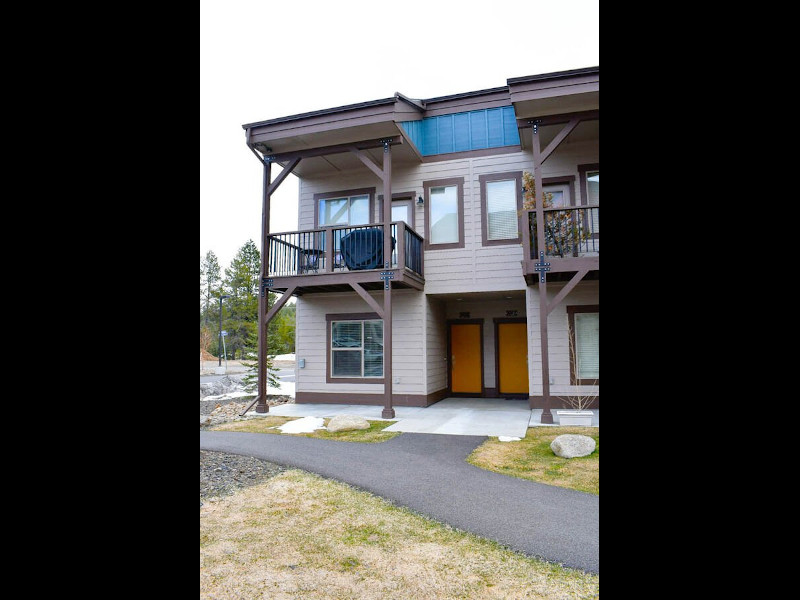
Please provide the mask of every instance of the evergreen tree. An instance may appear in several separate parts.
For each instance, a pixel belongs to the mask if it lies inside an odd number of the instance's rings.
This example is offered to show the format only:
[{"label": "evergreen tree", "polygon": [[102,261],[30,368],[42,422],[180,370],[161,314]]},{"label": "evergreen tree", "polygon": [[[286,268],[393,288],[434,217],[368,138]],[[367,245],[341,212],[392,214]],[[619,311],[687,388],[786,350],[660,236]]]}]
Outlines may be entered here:
[{"label": "evergreen tree", "polygon": [[214,305],[218,300],[221,290],[220,266],[217,257],[213,251],[207,251],[205,257],[201,258],[200,269],[201,294],[203,307],[201,309],[201,313],[202,319],[206,327],[210,327],[210,321],[214,317],[209,315],[214,310]]}]

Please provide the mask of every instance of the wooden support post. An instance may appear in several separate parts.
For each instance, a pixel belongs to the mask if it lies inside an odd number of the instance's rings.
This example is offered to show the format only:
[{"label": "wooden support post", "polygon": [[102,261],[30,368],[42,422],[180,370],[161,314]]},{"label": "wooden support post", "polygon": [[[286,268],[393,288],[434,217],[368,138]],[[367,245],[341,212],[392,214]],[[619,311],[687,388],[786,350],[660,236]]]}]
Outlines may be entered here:
[{"label": "wooden support post", "polygon": [[[542,379],[543,409],[541,420],[541,424],[554,424],[551,408],[549,369],[548,329],[547,324],[548,316],[546,286],[546,272],[541,272],[538,285],[540,293],[539,297],[541,357],[542,365],[541,369]],[[534,169],[534,185],[537,231],[537,243],[539,254],[542,258],[539,262],[544,262],[546,251],[544,229],[543,188],[541,167],[542,163],[540,139],[538,135],[538,124],[535,120],[532,124],[532,144]]]},{"label": "wooden support post", "polygon": [[[395,419],[395,412],[392,405],[392,379],[393,375],[392,362],[392,283],[390,278],[385,279],[383,317],[384,327],[383,338],[384,382],[384,407],[382,413],[382,419]],[[391,256],[392,248],[391,225],[392,204],[391,177],[392,166],[391,147],[389,140],[384,140],[383,167],[383,197],[384,246],[383,257],[385,270],[391,269]]]},{"label": "wooden support post", "polygon": [[267,413],[269,409],[267,402],[267,377],[266,368],[267,346],[267,337],[265,315],[268,304],[268,291],[263,288],[263,280],[269,273],[267,264],[269,251],[268,244],[270,208],[270,196],[271,160],[265,156],[263,163],[263,192],[262,215],[262,228],[261,277],[259,283],[258,328],[258,370],[257,397],[258,403],[256,409],[256,413]]}]

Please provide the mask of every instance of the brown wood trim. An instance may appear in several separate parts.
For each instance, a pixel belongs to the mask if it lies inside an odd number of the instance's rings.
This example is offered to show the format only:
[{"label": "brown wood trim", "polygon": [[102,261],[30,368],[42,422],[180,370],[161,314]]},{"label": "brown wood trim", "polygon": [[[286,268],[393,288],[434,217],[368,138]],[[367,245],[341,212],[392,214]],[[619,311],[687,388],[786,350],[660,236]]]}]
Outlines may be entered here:
[{"label": "brown wood trim", "polygon": [[[550,408],[555,410],[564,409],[572,409],[572,408],[567,399],[562,396],[550,396],[551,401]],[[542,409],[545,407],[543,396],[528,396],[529,404],[530,408]],[[599,409],[599,395],[593,399],[591,403],[586,410]],[[553,406],[556,404],[560,404],[562,406]]]},{"label": "brown wood trim", "polygon": [[[583,270],[590,271],[599,270],[599,256],[587,256],[585,257],[572,257],[568,258],[552,257],[547,257],[547,261],[550,262],[550,269],[549,273],[568,272],[575,272]],[[525,259],[523,269],[523,275],[535,274],[538,281],[538,274],[533,270],[537,259]]]},{"label": "brown wood trim", "polygon": [[[424,246],[424,250],[436,250],[460,248],[465,248],[464,205],[464,177],[451,178],[423,181],[424,193],[425,227]],[[434,187],[453,186],[454,184],[457,188],[458,221],[459,235],[459,241],[455,243],[430,244],[430,188]]]},{"label": "brown wood trim", "polygon": [[[528,217],[523,211],[522,179],[523,175],[523,171],[513,171],[507,172],[479,175],[480,194],[481,228],[482,242],[482,246],[516,245],[521,243],[521,233],[522,229],[521,217]],[[518,233],[516,237],[512,238],[492,240],[488,239],[488,200],[486,186],[487,182],[509,180],[515,179],[517,214],[520,215],[517,220],[518,228]]]},{"label": "brown wood trim", "polygon": [[499,356],[499,325],[505,323],[527,323],[527,317],[508,317],[504,318],[493,318],[494,325],[495,353],[495,369],[496,391],[496,397],[511,398],[519,398],[523,397],[527,398],[528,396],[524,394],[504,394],[499,391],[501,386],[500,381]]},{"label": "brown wood trim", "polygon": [[450,392],[449,396],[462,397],[474,397],[477,392],[463,393],[456,393],[452,392],[452,386],[451,373],[452,369],[451,360],[452,355],[451,340],[451,325],[477,324],[480,325],[480,342],[481,380],[481,386],[480,397],[485,396],[485,379],[484,374],[485,370],[484,363],[484,319],[474,318],[476,319],[446,319],[447,341],[446,345],[447,349],[447,388]]},{"label": "brown wood trim", "polygon": [[[332,377],[331,345],[332,339],[332,321],[352,321],[375,320],[382,320],[376,312],[369,313],[344,313],[326,314],[326,383],[361,384],[385,384],[385,377],[377,378],[346,378]],[[386,373],[386,365],[384,360],[384,376]],[[384,395],[380,395],[381,399]]]},{"label": "brown wood trim", "polygon": [[[343,394],[338,391],[333,392],[296,392],[295,402],[299,404],[310,403],[345,404],[384,406],[384,395],[380,393],[362,394],[358,393],[352,394]],[[392,394],[392,406],[420,407],[427,407],[449,396],[446,389],[425,395],[405,394]]]},{"label": "brown wood trim", "polygon": [[[569,322],[568,333],[570,339],[569,342],[574,348],[575,340],[574,334],[575,332],[574,315],[577,313],[599,313],[599,305],[571,305],[565,307],[568,317]],[[576,379],[574,359],[570,351],[570,381],[571,385],[599,385],[599,378],[594,380],[590,379]]]},{"label": "brown wood trim", "polygon": [[431,155],[422,157],[422,162],[427,163],[461,159],[482,157],[522,152],[522,147],[519,145],[513,145],[490,148]]},{"label": "brown wood trim", "polygon": [[[375,212],[374,208],[376,187],[367,187],[347,190],[343,190],[319,193],[313,195],[314,209],[314,229],[320,228],[319,221],[319,200],[359,195],[369,195],[369,212],[370,224],[375,224],[374,217]],[[335,227],[346,227],[344,224]],[[325,226],[326,228],[335,226]]]},{"label": "brown wood trim", "polygon": [[[392,204],[407,204],[410,208],[409,213],[411,221],[412,222],[407,224],[413,229],[415,229],[415,215],[416,199],[417,195],[416,191],[411,191],[405,192],[392,193]],[[379,212],[378,221],[383,222],[383,194],[378,194],[378,204]]]},{"label": "brown wood trim", "polygon": [[[532,127],[531,122],[535,120],[539,121],[539,126],[552,125],[556,124],[567,123],[577,116],[580,121],[593,120],[599,120],[599,110],[590,110],[588,111],[583,111],[523,118],[524,119],[517,119],[517,125],[519,129]],[[525,100],[521,98],[518,100],[513,98],[513,101]]]}]

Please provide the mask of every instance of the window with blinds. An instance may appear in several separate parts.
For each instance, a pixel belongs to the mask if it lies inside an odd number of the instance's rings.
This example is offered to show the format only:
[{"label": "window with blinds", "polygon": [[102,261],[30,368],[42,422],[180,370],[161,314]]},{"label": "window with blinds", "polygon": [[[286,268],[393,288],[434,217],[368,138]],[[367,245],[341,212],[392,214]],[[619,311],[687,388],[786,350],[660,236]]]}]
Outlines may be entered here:
[{"label": "window with blinds", "polygon": [[366,321],[331,321],[331,377],[350,378],[378,378],[383,377],[383,320],[368,320]]},{"label": "window with blinds", "polygon": [[486,183],[487,226],[487,239],[492,240],[517,239],[518,233],[516,179],[497,181],[490,181]]},{"label": "window with blinds", "polygon": [[576,363],[577,379],[582,380],[592,380],[599,379],[599,313],[586,312],[574,314]]}]

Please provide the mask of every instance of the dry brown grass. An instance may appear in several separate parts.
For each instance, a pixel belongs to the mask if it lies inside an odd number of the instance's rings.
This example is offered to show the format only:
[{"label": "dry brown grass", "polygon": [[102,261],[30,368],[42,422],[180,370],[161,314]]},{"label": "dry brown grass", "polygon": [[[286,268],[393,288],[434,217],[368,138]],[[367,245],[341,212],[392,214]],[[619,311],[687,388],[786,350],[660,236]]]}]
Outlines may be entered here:
[{"label": "dry brown grass", "polygon": [[[503,474],[599,495],[599,427],[565,427],[539,427],[529,428],[526,437],[518,442],[499,442],[497,438],[491,438],[475,450],[467,459],[473,465]],[[555,455],[550,448],[550,443],[558,436],[564,434],[578,434],[592,437],[598,446],[590,456],[569,459],[561,458]]]},{"label": "dry brown grass", "polygon": [[453,529],[344,484],[292,469],[260,485],[242,490],[231,496],[206,502],[200,512],[200,597],[208,599],[300,598],[307,599],[430,599],[497,598],[574,599],[599,597],[599,577],[525,557],[486,540]]},{"label": "dry brown grass", "polygon": [[[241,421],[233,421],[208,428],[211,430],[277,434],[282,435],[291,435],[338,441],[373,443],[386,441],[400,434],[399,432],[383,432],[383,429],[393,424],[393,421],[367,421],[371,424],[369,429],[349,431],[331,432],[324,430],[317,430],[312,433],[286,434],[275,428],[297,418],[293,417],[270,416],[262,418],[253,418]],[[325,419],[326,426],[330,419]]]}]

